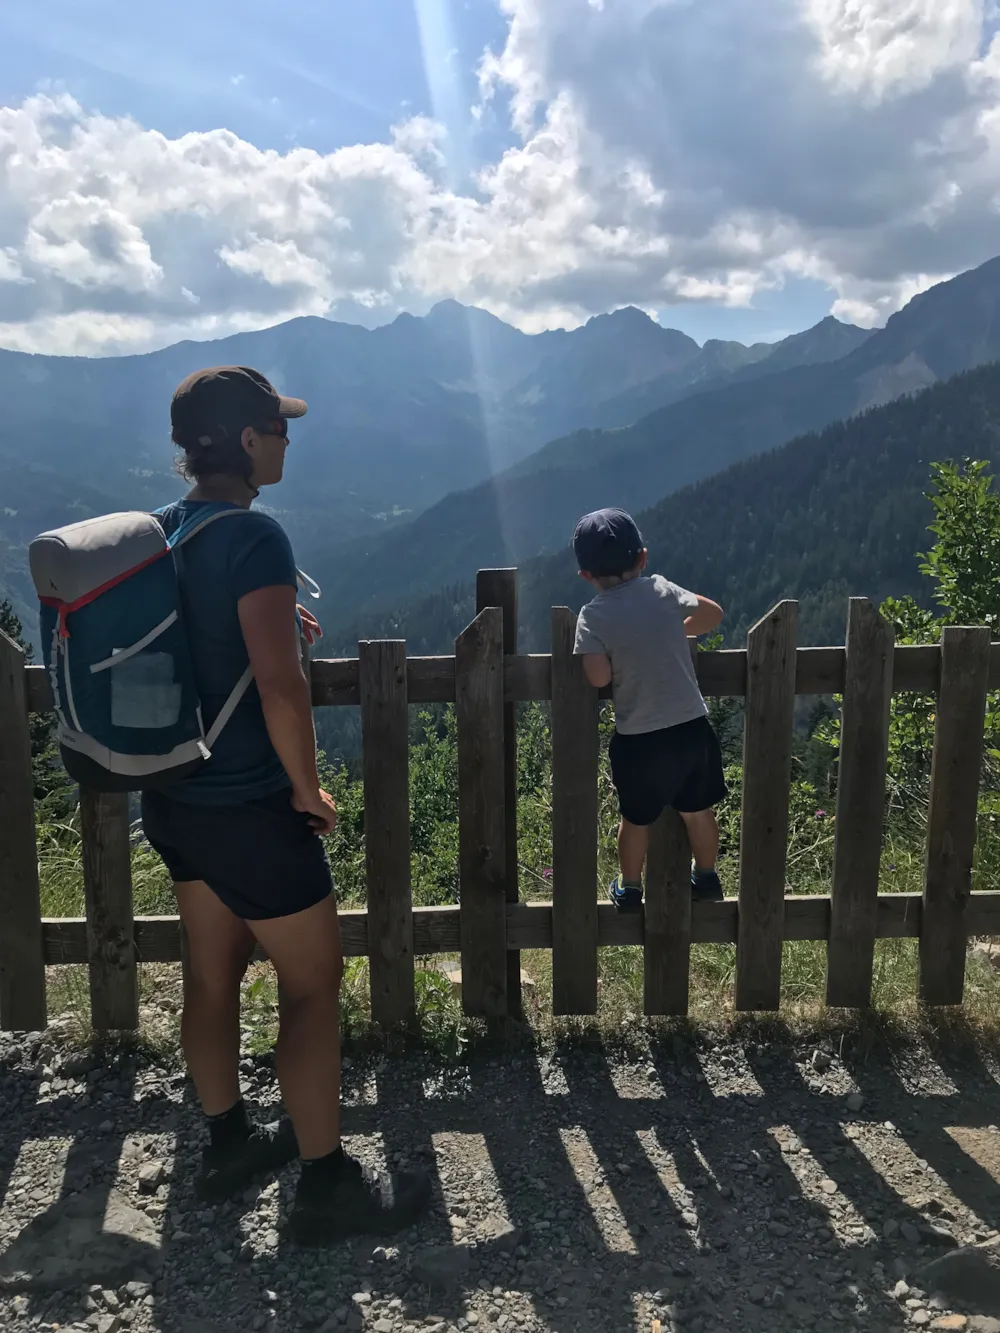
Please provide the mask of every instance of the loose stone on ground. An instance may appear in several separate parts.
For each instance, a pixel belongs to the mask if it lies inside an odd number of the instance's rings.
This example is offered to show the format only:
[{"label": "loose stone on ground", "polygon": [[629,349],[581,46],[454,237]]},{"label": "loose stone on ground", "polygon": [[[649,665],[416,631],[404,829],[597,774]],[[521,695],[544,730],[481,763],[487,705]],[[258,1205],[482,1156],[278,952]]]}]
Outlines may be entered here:
[{"label": "loose stone on ground", "polygon": [[[649,1331],[655,1318],[664,1333],[731,1333],[739,1328],[779,1333],[896,1333],[911,1328],[1000,1333],[1000,1274],[993,1259],[1000,1133],[983,1129],[995,1113],[996,1083],[985,1068],[957,1066],[946,1074],[961,1096],[942,1092],[941,1052],[928,1061],[917,1049],[852,1062],[838,1047],[769,1045],[700,1035],[616,1050],[568,1047],[476,1057],[466,1065],[440,1066],[425,1056],[355,1058],[346,1076],[344,1121],[349,1147],[372,1166],[420,1164],[435,1176],[434,1204],[422,1227],[397,1237],[357,1241],[320,1251],[298,1251],[284,1234],[295,1169],[216,1209],[197,1202],[191,1184],[203,1142],[198,1110],[179,1071],[128,1058],[103,1066],[87,1053],[43,1048],[50,1038],[0,1039],[0,1116],[11,1152],[0,1160],[0,1327],[101,1333],[408,1333]],[[248,1101],[261,1117],[272,1118],[278,1100],[272,1062],[247,1056],[241,1065]]]}]

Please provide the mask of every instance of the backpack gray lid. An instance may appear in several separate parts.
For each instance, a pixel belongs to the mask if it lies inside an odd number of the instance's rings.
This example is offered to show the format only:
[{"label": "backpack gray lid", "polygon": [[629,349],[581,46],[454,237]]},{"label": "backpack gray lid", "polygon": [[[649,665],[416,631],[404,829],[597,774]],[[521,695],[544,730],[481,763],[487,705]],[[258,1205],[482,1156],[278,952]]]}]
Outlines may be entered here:
[{"label": "backpack gray lid", "polygon": [[92,518],[41,534],[29,546],[29,565],[38,597],[71,604],[168,550],[164,529],[153,515],[136,511],[129,511]]}]

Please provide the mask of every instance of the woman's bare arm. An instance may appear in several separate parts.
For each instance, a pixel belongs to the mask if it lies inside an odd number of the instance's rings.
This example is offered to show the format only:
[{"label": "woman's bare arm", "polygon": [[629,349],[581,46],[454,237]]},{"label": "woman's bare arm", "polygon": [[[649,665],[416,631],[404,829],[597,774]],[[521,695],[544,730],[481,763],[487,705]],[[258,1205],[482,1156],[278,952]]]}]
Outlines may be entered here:
[{"label": "woman's bare arm", "polygon": [[331,798],[321,790],[317,768],[316,745],[309,684],[302,666],[295,613],[297,592],[291,586],[271,586],[247,594],[237,602],[240,624],[261,701],[269,737],[291,782],[294,808],[310,814],[317,832],[330,832],[335,825],[335,808]]}]

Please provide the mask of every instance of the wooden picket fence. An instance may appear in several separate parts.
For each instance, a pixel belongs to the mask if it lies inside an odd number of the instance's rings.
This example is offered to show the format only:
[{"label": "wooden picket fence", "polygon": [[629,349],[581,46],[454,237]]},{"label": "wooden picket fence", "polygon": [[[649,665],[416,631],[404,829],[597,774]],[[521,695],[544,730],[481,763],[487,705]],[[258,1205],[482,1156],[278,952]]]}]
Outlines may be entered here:
[{"label": "wooden picket fence", "polygon": [[[671,811],[653,828],[644,913],[620,916],[597,896],[598,697],[572,653],[576,615],[564,608],[553,608],[551,655],[517,655],[517,571],[480,571],[477,619],[457,638],[454,656],[408,658],[402,641],[363,642],[357,659],[314,661],[312,698],[317,707],[360,705],[363,731],[368,910],[341,913],[345,954],[369,956],[373,1019],[388,1027],[413,1023],[415,957],[460,952],[463,1004],[470,1015],[495,1018],[520,1014],[520,950],[551,949],[554,1013],[588,1015],[598,1010],[598,948],[608,945],[643,946],[645,1013],[682,1016],[688,1009],[690,945],[709,942],[736,944],[735,1003],[739,1010],[775,1010],[779,1002],[783,940],[827,940],[829,1004],[857,1008],[870,1002],[876,938],[918,937],[920,998],[930,1006],[962,1003],[968,936],[1000,934],[1000,892],[970,892],[987,689],[1000,689],[1000,650],[985,628],[947,628],[938,646],[895,646],[892,631],[866,599],[851,599],[844,647],[796,648],[797,603],[782,601],[750,631],[746,649],[696,654],[702,692],[746,701],[739,898],[691,904],[689,854],[681,822]],[[138,1019],[138,963],[181,960],[182,938],[177,917],[132,917],[127,798],[82,791],[80,808],[87,915],[83,920],[41,918],[27,713],[52,706],[46,676],[0,634],[0,1028],[38,1030],[46,1024],[45,967],[88,963],[93,1022],[98,1029],[132,1029]],[[448,702],[457,707],[460,906],[413,907],[411,892],[408,772],[408,706]],[[785,897],[785,875],[795,696],[836,694],[844,699],[831,895]],[[924,893],[878,894],[890,699],[894,690],[937,695]],[[552,701],[552,902],[519,902],[515,788],[517,703]]]}]

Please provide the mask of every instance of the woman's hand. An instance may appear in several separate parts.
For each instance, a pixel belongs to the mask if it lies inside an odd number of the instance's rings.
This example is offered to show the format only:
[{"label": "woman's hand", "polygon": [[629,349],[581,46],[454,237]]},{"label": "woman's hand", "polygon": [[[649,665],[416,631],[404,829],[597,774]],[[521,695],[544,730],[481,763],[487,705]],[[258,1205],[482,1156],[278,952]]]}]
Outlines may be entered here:
[{"label": "woman's hand", "polygon": [[297,608],[301,621],[303,632],[306,638],[307,643],[310,647],[319,639],[323,637],[323,630],[315,616],[300,604]]},{"label": "woman's hand", "polygon": [[295,810],[309,815],[312,828],[320,836],[332,833],[336,827],[337,813],[334,799],[322,789],[317,789],[314,793],[302,794],[293,791],[292,805]]}]

